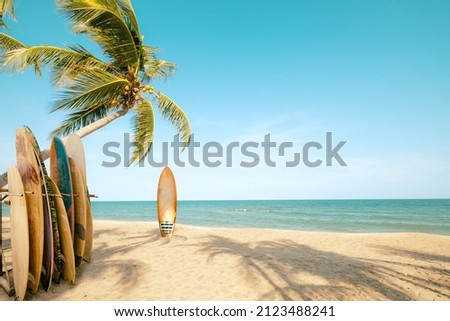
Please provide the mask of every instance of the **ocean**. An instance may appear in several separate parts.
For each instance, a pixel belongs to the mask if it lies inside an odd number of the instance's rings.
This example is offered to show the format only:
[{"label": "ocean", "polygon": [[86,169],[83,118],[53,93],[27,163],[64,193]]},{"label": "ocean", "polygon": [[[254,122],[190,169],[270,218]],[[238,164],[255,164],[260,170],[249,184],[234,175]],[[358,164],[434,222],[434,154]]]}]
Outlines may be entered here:
[{"label": "ocean", "polygon": [[[230,227],[263,228],[310,231],[361,232],[419,232],[446,235],[450,235],[450,199],[430,199],[422,200],[413,200],[263,200],[241,201],[178,201],[178,208],[177,223],[200,226],[213,227]],[[157,221],[156,202],[152,201],[132,202],[104,202],[94,201],[92,205],[94,219],[100,220],[147,221]],[[4,216],[8,214],[6,209]]]}]

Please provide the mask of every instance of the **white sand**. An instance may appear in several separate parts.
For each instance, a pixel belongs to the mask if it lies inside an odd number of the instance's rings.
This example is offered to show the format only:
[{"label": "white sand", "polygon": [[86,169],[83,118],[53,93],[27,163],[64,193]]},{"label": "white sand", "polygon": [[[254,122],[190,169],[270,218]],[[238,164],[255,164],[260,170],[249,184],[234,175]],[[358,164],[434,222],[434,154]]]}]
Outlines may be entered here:
[{"label": "white sand", "polygon": [[[94,221],[95,233],[93,259],[90,264],[83,262],[78,272],[76,285],[72,286],[63,281],[59,285],[55,284],[49,292],[39,291],[37,295],[27,295],[27,300],[450,300],[450,237],[415,233],[382,234],[360,234],[305,232],[257,229],[206,228],[177,225],[173,239],[161,239],[156,222],[116,222]],[[3,292],[0,288],[0,300],[12,300]]]}]

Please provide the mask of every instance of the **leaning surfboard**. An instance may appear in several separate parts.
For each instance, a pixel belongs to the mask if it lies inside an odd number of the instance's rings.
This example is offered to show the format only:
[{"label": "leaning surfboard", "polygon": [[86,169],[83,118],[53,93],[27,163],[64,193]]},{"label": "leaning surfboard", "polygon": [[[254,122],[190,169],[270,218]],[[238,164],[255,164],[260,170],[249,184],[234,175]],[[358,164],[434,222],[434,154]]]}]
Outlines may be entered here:
[{"label": "leaning surfboard", "polygon": [[86,164],[85,153],[81,139],[78,135],[74,134],[70,134],[65,141],[65,147],[68,157],[72,158],[79,168],[82,177],[85,184],[87,183],[87,175]]},{"label": "leaning surfboard", "polygon": [[66,150],[69,158],[73,159],[74,163],[79,167],[83,182],[86,187],[86,229],[86,238],[84,251],[83,255],[83,259],[87,262],[91,262],[93,243],[93,220],[91,207],[88,190],[87,179],[86,161],[84,148],[80,137],[76,134],[72,134],[67,137],[65,144]]},{"label": "leaning surfboard", "polygon": [[24,132],[27,136],[32,146],[33,146],[34,154],[38,163],[39,167],[40,178],[42,183],[42,188],[44,211],[44,247],[42,269],[40,281],[45,291],[49,290],[51,286],[54,269],[54,255],[55,251],[54,244],[54,236],[52,224],[52,208],[50,204],[48,189],[46,182],[47,173],[42,159],[37,141],[32,132],[28,127],[24,127]]},{"label": "leaning surfboard", "polygon": [[75,221],[74,206],[72,185],[72,181],[68,158],[64,145],[61,139],[57,138],[54,138],[51,145],[50,150],[50,176],[58,187],[62,196],[63,196],[63,201],[65,205],[71,230],[72,239],[74,239],[75,229]]},{"label": "leaning surfboard", "polygon": [[64,259],[62,263],[62,278],[71,284],[75,283],[76,276],[75,261],[73,243],[68,219],[67,214],[63,200],[58,188],[54,182],[50,178],[49,190],[54,203],[57,216],[58,229],[60,237],[61,249]]},{"label": "leaning surfboard", "polygon": [[157,208],[160,233],[162,237],[172,237],[174,232],[175,225],[177,212],[177,195],[175,179],[173,173],[167,165],[163,170],[160,176],[158,185],[157,200]]},{"label": "leaning surfboard", "polygon": [[11,165],[8,169],[8,175],[9,197],[11,203],[10,214],[11,239],[12,261],[14,282],[15,294],[15,298],[20,301],[24,300],[27,288],[29,264],[29,243],[28,224],[27,207],[24,188],[20,175],[16,167]]},{"label": "leaning surfboard", "polygon": [[27,206],[30,250],[29,251],[29,270],[30,274],[28,283],[28,287],[32,294],[36,293],[39,287],[42,268],[44,248],[44,214],[42,188],[42,181],[40,175],[39,165],[35,155],[33,147],[23,129],[16,129],[16,144],[17,168],[20,174],[24,187]]},{"label": "leaning surfboard", "polygon": [[86,208],[87,206],[85,192],[86,194],[86,188],[83,182],[82,176],[80,171],[78,167],[73,160],[69,157],[69,162],[71,173],[74,196],[75,220],[74,250],[75,258],[75,263],[77,267],[81,264],[84,252],[86,239]]},{"label": "leaning surfboard", "polygon": [[[49,201],[47,186],[43,183],[43,187],[44,221],[44,249],[42,267],[41,278],[40,278],[42,286],[45,291],[49,291],[51,287],[54,268],[54,252],[53,233],[51,212],[50,199]],[[42,168],[40,165],[40,169],[42,177],[45,177],[42,170]]]},{"label": "leaning surfboard", "polygon": [[[59,282],[63,259],[61,252],[60,238],[58,228],[55,204],[52,197],[50,197],[50,179],[41,152],[38,142],[30,128],[24,126],[24,129],[32,144],[40,167],[41,177],[44,183],[43,187],[44,213],[44,261],[43,266],[50,272],[53,270],[53,273],[49,273],[53,275],[53,279],[57,284]],[[49,289],[51,284],[51,280],[48,280],[47,276],[41,276],[41,282],[43,285],[44,289]]]}]

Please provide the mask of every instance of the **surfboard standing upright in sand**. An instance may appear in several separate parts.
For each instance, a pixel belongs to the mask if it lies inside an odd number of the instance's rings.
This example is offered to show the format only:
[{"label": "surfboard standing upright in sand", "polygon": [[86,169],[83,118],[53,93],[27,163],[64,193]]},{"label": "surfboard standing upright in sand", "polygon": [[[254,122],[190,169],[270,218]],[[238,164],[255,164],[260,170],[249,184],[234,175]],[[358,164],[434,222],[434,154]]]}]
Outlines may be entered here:
[{"label": "surfboard standing upright in sand", "polygon": [[67,213],[70,226],[71,230],[72,239],[74,240],[75,228],[75,221],[74,206],[72,184],[72,180],[69,166],[69,162],[68,158],[63,142],[58,138],[54,138],[51,145],[50,150],[50,176],[53,180],[59,189],[63,199]]},{"label": "surfboard standing upright in sand", "polygon": [[63,259],[61,253],[55,206],[53,200],[50,196],[50,190],[48,173],[42,156],[38,142],[31,129],[25,126],[24,130],[34,148],[35,155],[39,165],[41,177],[43,184],[44,223],[44,249],[43,266],[45,270],[49,272],[41,275],[41,283],[45,291],[50,290],[52,278],[58,283],[59,283]]},{"label": "surfboard standing upright in sand", "polygon": [[[51,287],[52,279],[54,268],[54,251],[53,232],[51,212],[50,199],[49,201],[47,186],[43,183],[43,189],[44,219],[44,250],[42,266],[43,268],[41,275],[41,283],[44,290],[48,292]],[[44,177],[43,171],[40,165],[41,176]]]},{"label": "surfboard standing upright in sand", "polygon": [[157,208],[160,231],[162,237],[172,237],[174,232],[175,225],[177,212],[177,195],[175,179],[173,173],[167,165],[163,170],[160,176],[158,185],[157,200]]},{"label": "surfboard standing upright in sand", "polygon": [[30,275],[28,283],[28,287],[32,294],[36,293],[39,287],[42,268],[44,249],[44,214],[42,188],[42,181],[40,175],[39,165],[35,156],[33,147],[23,129],[16,129],[16,144],[17,166],[19,172],[24,186],[26,203],[27,205],[30,250],[29,253],[29,269]]},{"label": "surfboard standing upright in sand", "polygon": [[57,216],[58,227],[60,238],[61,246],[61,250],[64,260],[62,263],[62,278],[71,284],[75,284],[76,275],[75,260],[73,242],[71,234],[70,227],[63,199],[56,184],[50,178],[50,186],[49,190],[54,203]]},{"label": "surfboard standing upright in sand", "polygon": [[69,162],[71,173],[74,196],[75,218],[75,232],[74,245],[75,263],[77,267],[81,264],[84,252],[86,239],[86,209],[87,205],[85,196],[86,188],[83,182],[82,176],[80,171],[78,167],[73,160],[69,157]]},{"label": "surfboard standing upright in sand", "polygon": [[24,188],[20,175],[16,167],[11,165],[8,169],[8,177],[9,197],[11,204],[10,215],[11,237],[12,260],[15,294],[15,298],[20,301],[24,300],[26,294],[29,268],[29,245],[28,222],[27,207]]},{"label": "surfboard standing upright in sand", "polygon": [[83,259],[87,262],[91,262],[93,243],[93,220],[91,206],[89,196],[87,180],[86,160],[83,145],[80,137],[76,134],[72,134],[66,139],[65,145],[68,157],[72,159],[76,164],[79,168],[83,179],[83,182],[86,187],[86,238],[84,251],[83,255]]}]

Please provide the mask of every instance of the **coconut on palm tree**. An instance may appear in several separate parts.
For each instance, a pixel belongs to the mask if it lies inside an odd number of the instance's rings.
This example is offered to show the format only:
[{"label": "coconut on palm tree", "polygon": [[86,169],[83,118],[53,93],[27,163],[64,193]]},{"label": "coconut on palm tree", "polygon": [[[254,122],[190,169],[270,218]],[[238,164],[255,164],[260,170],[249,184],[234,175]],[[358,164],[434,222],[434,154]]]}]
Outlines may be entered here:
[{"label": "coconut on palm tree", "polygon": [[[119,118],[129,113],[133,113],[134,147],[132,159],[135,163],[145,158],[152,146],[154,130],[154,104],[169,122],[175,125],[183,142],[188,143],[190,138],[190,126],[187,116],[175,102],[152,86],[152,80],[169,77],[175,69],[173,64],[157,58],[155,48],[143,44],[143,37],[140,32],[138,22],[130,0],[56,0],[60,12],[67,16],[75,33],[86,35],[99,45],[103,52],[103,57],[97,57],[81,46],[71,46],[64,48],[49,46],[27,46],[3,33],[0,33],[0,60],[3,69],[8,69],[14,72],[33,66],[37,75],[41,76],[41,67],[48,67],[51,72],[53,84],[62,88],[60,92],[60,98],[55,103],[51,111],[65,111],[69,113],[63,123],[50,134],[56,136],[65,136],[73,132],[83,137]],[[0,178],[0,187],[7,183]]]}]

